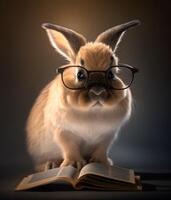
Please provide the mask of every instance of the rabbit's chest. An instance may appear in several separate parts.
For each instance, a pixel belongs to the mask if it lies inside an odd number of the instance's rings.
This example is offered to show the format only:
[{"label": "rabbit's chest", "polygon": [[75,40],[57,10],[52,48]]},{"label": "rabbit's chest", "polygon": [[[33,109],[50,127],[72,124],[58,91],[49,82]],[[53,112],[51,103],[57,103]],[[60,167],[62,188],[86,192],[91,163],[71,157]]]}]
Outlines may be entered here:
[{"label": "rabbit's chest", "polygon": [[118,124],[114,122],[116,121],[111,121],[104,118],[100,118],[96,117],[89,119],[81,118],[81,116],[75,116],[75,118],[69,119],[66,118],[63,122],[63,129],[67,130],[71,132],[76,136],[77,136],[86,143],[90,144],[94,144],[98,143],[104,139],[109,133],[110,136],[113,132],[114,135],[116,129],[117,129]]}]

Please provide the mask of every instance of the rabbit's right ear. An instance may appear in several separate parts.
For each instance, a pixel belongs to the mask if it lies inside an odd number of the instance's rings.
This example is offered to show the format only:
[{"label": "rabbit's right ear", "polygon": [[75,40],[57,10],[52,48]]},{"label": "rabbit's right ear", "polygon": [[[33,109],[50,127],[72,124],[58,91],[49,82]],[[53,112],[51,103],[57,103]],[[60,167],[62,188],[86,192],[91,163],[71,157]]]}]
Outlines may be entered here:
[{"label": "rabbit's right ear", "polygon": [[140,25],[140,21],[138,20],[134,20],[130,21],[126,23],[119,25],[113,27],[109,29],[102,33],[97,37],[96,42],[100,42],[105,43],[105,44],[110,46],[114,52],[116,51],[117,47],[121,40],[124,34],[127,30],[135,27],[139,25]]},{"label": "rabbit's right ear", "polygon": [[78,33],[67,28],[56,25],[46,23],[42,25],[42,26],[47,32],[49,39],[52,45],[56,50],[58,52],[65,57],[68,61],[73,62],[75,62],[75,59],[78,52],[81,46],[85,45],[86,41],[86,40],[83,36]]}]

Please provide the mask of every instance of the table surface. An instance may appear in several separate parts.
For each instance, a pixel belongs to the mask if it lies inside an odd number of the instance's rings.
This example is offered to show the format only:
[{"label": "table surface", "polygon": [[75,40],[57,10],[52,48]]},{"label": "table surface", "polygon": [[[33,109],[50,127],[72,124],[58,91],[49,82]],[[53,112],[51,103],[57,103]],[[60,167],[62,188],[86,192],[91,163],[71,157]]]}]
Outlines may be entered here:
[{"label": "table surface", "polygon": [[138,173],[141,177],[142,187],[143,185],[143,191],[134,192],[116,191],[67,191],[63,190],[50,192],[51,191],[35,191],[15,192],[14,189],[16,185],[20,182],[21,178],[21,177],[11,179],[7,180],[8,179],[0,180],[0,199],[39,199],[43,200],[48,199],[61,199],[59,200],[68,199],[85,199],[87,200],[92,199],[90,200],[97,199],[103,199],[107,200],[114,199],[132,199],[130,200],[139,199],[171,199],[171,174],[147,173]]}]

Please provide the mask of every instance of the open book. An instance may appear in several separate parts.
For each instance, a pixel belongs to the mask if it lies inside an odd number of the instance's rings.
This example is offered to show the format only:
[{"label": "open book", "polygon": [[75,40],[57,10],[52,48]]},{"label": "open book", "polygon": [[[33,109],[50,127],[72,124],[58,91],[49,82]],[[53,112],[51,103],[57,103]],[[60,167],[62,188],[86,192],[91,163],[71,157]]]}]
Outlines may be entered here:
[{"label": "open book", "polygon": [[27,190],[34,189],[46,188],[46,190],[52,188],[58,191],[60,187],[67,188],[68,186],[76,190],[88,189],[95,190],[141,190],[140,177],[134,175],[134,171],[130,169],[123,168],[115,166],[110,167],[99,163],[91,163],[86,165],[79,171],[75,168],[73,166],[69,166],[51,169],[49,170],[33,174],[26,177],[22,180],[16,188],[16,190]]}]

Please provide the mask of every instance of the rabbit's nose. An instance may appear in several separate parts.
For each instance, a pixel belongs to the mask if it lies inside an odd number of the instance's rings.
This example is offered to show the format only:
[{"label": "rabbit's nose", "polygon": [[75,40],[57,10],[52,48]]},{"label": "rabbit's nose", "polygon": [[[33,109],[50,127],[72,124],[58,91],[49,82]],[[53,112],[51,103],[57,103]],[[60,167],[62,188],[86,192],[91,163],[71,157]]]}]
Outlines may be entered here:
[{"label": "rabbit's nose", "polygon": [[93,86],[95,87],[91,87],[90,91],[89,89],[89,94],[90,98],[95,100],[101,98],[102,98],[106,96],[106,89],[103,87]]},{"label": "rabbit's nose", "polygon": [[105,88],[98,87],[94,87],[90,89],[89,93],[91,93],[97,96],[98,96],[105,92],[106,91]]}]

